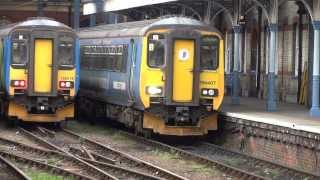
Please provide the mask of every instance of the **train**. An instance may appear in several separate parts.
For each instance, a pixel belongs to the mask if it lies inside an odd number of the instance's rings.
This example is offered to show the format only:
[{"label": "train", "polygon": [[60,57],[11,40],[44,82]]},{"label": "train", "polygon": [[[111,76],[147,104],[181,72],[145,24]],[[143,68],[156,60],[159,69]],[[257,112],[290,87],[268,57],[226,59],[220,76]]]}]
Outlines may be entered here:
[{"label": "train", "polygon": [[79,88],[80,76],[80,46],[79,39],[75,31],[68,26],[49,18],[37,17],[35,18],[30,18],[25,21],[17,23],[0,26],[0,107],[1,115],[10,122],[18,121],[29,122],[38,122],[59,123],[65,120],[74,118],[74,101]]},{"label": "train", "polygon": [[77,113],[79,117],[85,116],[89,118],[102,117],[117,121],[134,130],[136,134],[142,134],[146,136],[153,134],[176,136],[202,136],[217,130],[218,126],[217,112],[223,100],[224,94],[224,43],[221,33],[216,29],[197,20],[180,16],[178,17],[169,17],[108,25],[101,25],[94,27],[79,29],[78,34],[80,41],[81,72],[80,85],[77,102]]}]

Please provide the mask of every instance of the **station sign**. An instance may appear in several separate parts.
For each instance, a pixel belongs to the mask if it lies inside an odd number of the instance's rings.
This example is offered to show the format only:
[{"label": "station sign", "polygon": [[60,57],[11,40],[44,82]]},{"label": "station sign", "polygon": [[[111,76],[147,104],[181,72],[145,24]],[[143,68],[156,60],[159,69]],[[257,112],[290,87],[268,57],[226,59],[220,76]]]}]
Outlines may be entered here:
[{"label": "station sign", "polygon": [[97,13],[96,3],[92,2],[87,2],[89,3],[84,3],[83,6],[83,15],[88,15]]}]

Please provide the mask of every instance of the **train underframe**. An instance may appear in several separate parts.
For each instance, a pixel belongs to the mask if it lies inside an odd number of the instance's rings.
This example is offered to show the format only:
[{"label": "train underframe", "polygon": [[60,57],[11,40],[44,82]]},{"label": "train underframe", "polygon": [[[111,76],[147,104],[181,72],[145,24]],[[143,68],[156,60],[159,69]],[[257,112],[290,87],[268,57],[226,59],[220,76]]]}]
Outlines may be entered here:
[{"label": "train underframe", "polygon": [[35,97],[20,96],[16,97],[8,98],[3,98],[1,102],[1,113],[6,119],[10,121],[17,120],[25,122],[31,122],[52,123],[59,123],[66,120],[73,119],[74,117],[74,102],[71,100],[67,100],[62,97],[43,97],[37,96]]},{"label": "train underframe", "polygon": [[136,134],[142,134],[149,137],[153,133],[162,135],[183,136],[202,136],[207,134],[211,131],[216,131],[218,128],[218,116],[216,112],[210,111],[204,106],[189,107],[183,106],[174,106],[154,105],[150,108],[144,111],[134,109],[130,107],[122,106],[100,102],[83,97],[78,99],[77,106],[79,108],[76,112],[81,112],[79,116],[87,115],[89,117],[106,117],[110,119],[115,120],[125,125],[126,127],[134,129]]}]

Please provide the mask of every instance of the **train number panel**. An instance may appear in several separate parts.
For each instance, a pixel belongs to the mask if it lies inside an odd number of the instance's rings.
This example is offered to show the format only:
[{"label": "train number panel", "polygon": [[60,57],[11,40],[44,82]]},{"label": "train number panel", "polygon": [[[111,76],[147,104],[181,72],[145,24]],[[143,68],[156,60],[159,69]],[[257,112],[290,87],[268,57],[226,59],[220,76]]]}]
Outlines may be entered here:
[{"label": "train number panel", "polygon": [[222,103],[224,92],[224,47],[221,35],[216,29],[208,26],[199,21],[183,17],[171,17],[151,20],[110,25],[103,25],[92,28],[82,29],[78,34],[80,38],[81,50],[81,88],[79,92],[79,112],[94,116],[103,116],[120,122],[131,128],[135,129],[137,133],[147,134],[152,132],[164,135],[187,136],[201,136],[218,129],[216,112]]},{"label": "train number panel", "polygon": [[0,35],[1,41],[0,45],[1,51],[0,61],[1,81],[0,89],[2,92],[1,113],[9,119],[18,119],[23,121],[38,122],[59,122],[74,117],[74,98],[77,93],[79,84],[79,71],[80,67],[79,58],[79,40],[75,32],[70,28],[65,25],[51,19],[45,18],[31,18],[23,22],[6,26],[0,29]]}]

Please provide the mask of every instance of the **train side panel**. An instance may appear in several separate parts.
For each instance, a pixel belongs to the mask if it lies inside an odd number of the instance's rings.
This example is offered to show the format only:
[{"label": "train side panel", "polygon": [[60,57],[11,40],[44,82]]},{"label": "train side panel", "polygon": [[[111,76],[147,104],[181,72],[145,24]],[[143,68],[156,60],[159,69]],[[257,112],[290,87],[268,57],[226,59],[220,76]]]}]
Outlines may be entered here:
[{"label": "train side panel", "polygon": [[5,85],[4,81],[5,77],[4,70],[4,42],[3,38],[0,38],[0,92],[4,93],[5,89],[4,90]]},{"label": "train side panel", "polygon": [[[117,105],[125,106],[129,106],[130,104],[134,104],[135,99],[134,97],[135,91],[132,85],[135,80],[136,73],[135,69],[131,69],[133,61],[137,61],[136,57],[132,57],[137,55],[137,49],[139,48],[136,42],[132,43],[130,39],[120,39],[115,38],[111,39],[104,39],[103,41],[108,42],[99,44],[99,40],[81,40],[82,56],[86,57],[90,52],[84,52],[82,51],[86,51],[85,48],[111,48],[115,46],[119,46],[123,47],[123,52],[122,56],[124,57],[123,62],[125,67],[119,71],[97,67],[91,67],[91,65],[83,65],[81,71],[81,95],[93,98],[99,101],[106,102]],[[87,55],[82,54],[87,53]]]}]

